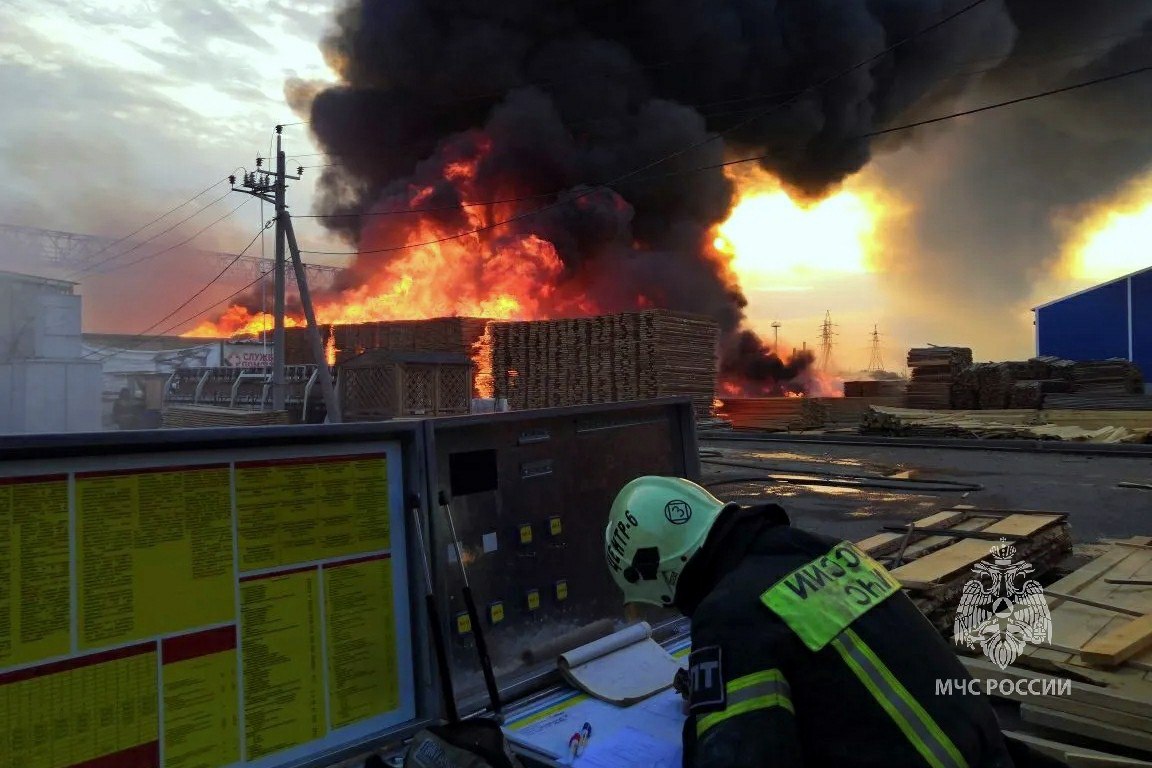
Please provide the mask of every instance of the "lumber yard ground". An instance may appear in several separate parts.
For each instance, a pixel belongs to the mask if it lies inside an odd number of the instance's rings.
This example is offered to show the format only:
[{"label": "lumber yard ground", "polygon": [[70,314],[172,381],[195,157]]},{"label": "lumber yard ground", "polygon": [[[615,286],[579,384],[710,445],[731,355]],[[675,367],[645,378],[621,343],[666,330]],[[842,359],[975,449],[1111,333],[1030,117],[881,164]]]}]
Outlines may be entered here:
[{"label": "lumber yard ground", "polygon": [[[774,498],[800,527],[857,541],[882,531],[884,526],[902,526],[940,510],[962,504],[989,509],[1023,509],[1067,512],[1078,554],[1091,552],[1089,546],[1105,538],[1152,534],[1152,491],[1118,487],[1119,482],[1152,483],[1152,456],[1077,455],[1043,452],[1013,452],[973,449],[969,440],[963,449],[908,447],[893,445],[844,445],[777,439],[758,441],[726,441],[701,437],[702,481],[722,500],[748,502]],[[854,487],[835,484],[843,481],[829,474],[860,476],[847,482],[891,487]],[[783,478],[794,472],[792,483],[757,480],[733,481],[767,475]],[[807,485],[804,477],[830,485]],[[936,481],[953,484],[934,487]]]}]

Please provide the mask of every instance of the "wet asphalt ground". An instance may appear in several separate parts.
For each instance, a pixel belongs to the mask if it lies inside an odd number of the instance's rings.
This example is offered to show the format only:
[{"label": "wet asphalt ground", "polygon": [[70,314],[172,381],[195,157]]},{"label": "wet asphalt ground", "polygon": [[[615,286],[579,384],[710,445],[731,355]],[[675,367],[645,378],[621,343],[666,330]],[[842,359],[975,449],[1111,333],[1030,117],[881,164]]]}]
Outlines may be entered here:
[{"label": "wet asphalt ground", "polygon": [[[1015,453],[962,449],[835,445],[783,441],[737,442],[701,440],[702,479],[714,494],[726,501],[748,502],[774,500],[786,509],[796,526],[852,540],[864,539],[890,525],[900,526],[958,504],[998,510],[1026,509],[1068,513],[1077,551],[1102,539],[1152,534],[1152,491],[1116,487],[1119,482],[1152,483],[1152,458],[1036,453]],[[943,481],[981,486],[978,490],[952,490],[956,486],[914,490],[807,485],[766,481],[728,481],[771,473],[777,475],[811,473],[827,482],[829,473],[913,481]],[[752,465],[739,467],[720,465],[716,461]]]}]

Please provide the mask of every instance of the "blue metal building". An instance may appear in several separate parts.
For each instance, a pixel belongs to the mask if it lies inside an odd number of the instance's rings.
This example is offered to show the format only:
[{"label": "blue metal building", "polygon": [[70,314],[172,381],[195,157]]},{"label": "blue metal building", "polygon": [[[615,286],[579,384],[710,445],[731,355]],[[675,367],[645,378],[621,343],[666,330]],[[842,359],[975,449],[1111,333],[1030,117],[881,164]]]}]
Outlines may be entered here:
[{"label": "blue metal building", "polygon": [[1053,301],[1034,308],[1037,353],[1077,361],[1122,358],[1132,361],[1140,367],[1146,382],[1152,381],[1152,266],[1142,270]]}]

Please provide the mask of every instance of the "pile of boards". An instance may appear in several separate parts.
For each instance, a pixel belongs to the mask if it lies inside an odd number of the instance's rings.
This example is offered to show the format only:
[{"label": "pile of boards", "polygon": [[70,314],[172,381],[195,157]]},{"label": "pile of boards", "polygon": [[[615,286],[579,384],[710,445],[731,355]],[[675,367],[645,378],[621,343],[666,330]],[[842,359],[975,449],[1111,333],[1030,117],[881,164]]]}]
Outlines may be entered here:
[{"label": "pile of boards", "polygon": [[1022,721],[1048,730],[1152,754],[1152,537],[1135,537],[1122,541],[1112,541],[1097,558],[1043,589],[1051,617],[1051,641],[1030,644],[1004,669],[980,656],[961,660],[978,681],[1038,681],[1032,688],[1052,691],[1055,681],[1071,681],[1064,695],[1041,695],[998,684],[981,687],[999,697],[1019,702]]},{"label": "pile of boards", "polygon": [[904,404],[910,408],[947,409],[952,407],[952,386],[958,374],[972,366],[972,352],[970,348],[960,347],[930,347],[909,349],[906,363],[911,372],[911,379],[906,390]]},{"label": "pile of boards", "polygon": [[505,398],[514,410],[680,396],[690,396],[698,419],[712,416],[717,368],[718,323],[704,316],[661,310],[648,311],[551,321],[493,322],[490,326],[492,376],[495,398]]},{"label": "pile of boards", "polygon": [[166,428],[196,428],[282,425],[290,423],[288,411],[265,411],[202,405],[180,405],[165,407],[162,412],[162,426]]},{"label": "pile of boards", "polygon": [[[337,365],[366,352],[379,349],[408,352],[433,352],[473,356],[475,347],[490,321],[484,318],[466,317],[444,317],[429,319],[369,322],[328,326],[321,326],[320,333],[326,346],[331,338],[335,346]],[[286,359],[289,364],[314,363],[306,327],[285,329],[285,347]]]},{"label": "pile of boards", "polygon": [[1039,575],[1053,568],[1072,552],[1072,540],[1066,514],[1043,511],[982,509],[968,506],[957,506],[912,522],[905,527],[893,526],[870,538],[857,542],[857,546],[885,565],[925,615],[940,629],[950,631],[964,586],[973,576],[974,564],[992,556],[992,550],[1004,540],[1015,548],[1015,556],[1030,563]]},{"label": "pile of boards", "polygon": [[1134,395],[1142,390],[1142,377],[1138,367],[1126,360],[1075,362],[1047,356],[1018,361],[976,363],[958,373],[952,384],[952,408],[968,410],[981,409],[989,410],[1052,407],[1052,401],[1068,395],[1078,395],[1085,398]]},{"label": "pile of boards", "polygon": [[927,410],[872,406],[862,417],[859,430],[863,434],[876,434],[907,437],[1054,440],[1100,443],[1132,443],[1149,442],[1152,437],[1152,412],[1124,411],[1101,411],[1089,412],[1050,410],[1038,411],[1028,409],[931,411]]},{"label": "pile of boards", "polygon": [[1043,399],[1043,408],[1058,410],[1123,411],[1152,411],[1152,396],[1144,395],[1103,395],[1081,394],[1046,394]]},{"label": "pile of boards", "polygon": [[766,431],[787,431],[804,429],[803,411],[805,397],[730,398],[723,397],[717,410],[718,415],[730,422],[733,428]]},{"label": "pile of boards", "polygon": [[883,398],[900,398],[906,393],[907,383],[904,379],[869,379],[867,380],[845,381],[843,385],[843,393],[845,397],[856,398],[866,397]]},{"label": "pile of boards", "polygon": [[795,431],[829,429],[856,429],[867,412],[875,406],[897,406],[901,401],[901,397],[816,397],[797,396],[791,397],[741,398],[721,398],[718,414],[728,421],[735,429],[752,429],[760,431]]}]

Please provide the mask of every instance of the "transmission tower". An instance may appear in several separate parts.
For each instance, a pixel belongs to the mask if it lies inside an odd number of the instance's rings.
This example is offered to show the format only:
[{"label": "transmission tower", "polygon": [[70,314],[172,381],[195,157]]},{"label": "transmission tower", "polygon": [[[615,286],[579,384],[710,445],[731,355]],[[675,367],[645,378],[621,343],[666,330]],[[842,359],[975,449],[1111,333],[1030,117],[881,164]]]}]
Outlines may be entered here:
[{"label": "transmission tower", "polygon": [[782,324],[778,321],[774,321],[771,325],[774,331],[774,335],[773,352],[779,356],[779,329]]},{"label": "transmission tower", "polygon": [[832,329],[834,327],[830,317],[830,311],[826,311],[825,319],[821,326],[821,361],[820,366],[822,371],[827,371],[832,357],[832,337],[836,335]]},{"label": "transmission tower", "polygon": [[872,371],[883,371],[884,369],[881,352],[880,341],[880,335],[878,332],[878,326],[874,324],[874,329],[871,335],[872,342],[870,358],[867,370]]}]

